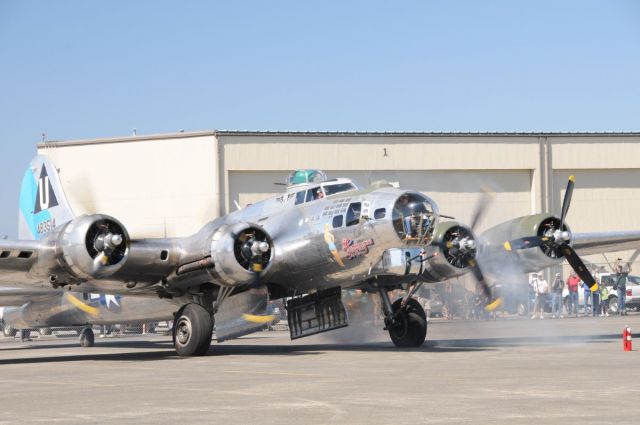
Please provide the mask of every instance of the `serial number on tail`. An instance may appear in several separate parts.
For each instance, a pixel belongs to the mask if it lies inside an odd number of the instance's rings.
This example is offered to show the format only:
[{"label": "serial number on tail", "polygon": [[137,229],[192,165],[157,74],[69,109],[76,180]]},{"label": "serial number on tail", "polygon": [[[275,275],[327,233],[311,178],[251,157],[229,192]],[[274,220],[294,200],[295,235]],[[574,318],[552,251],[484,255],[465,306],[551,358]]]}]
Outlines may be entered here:
[{"label": "serial number on tail", "polygon": [[55,218],[52,218],[39,223],[38,224],[36,230],[39,235],[42,235],[47,233],[54,229],[56,227]]}]

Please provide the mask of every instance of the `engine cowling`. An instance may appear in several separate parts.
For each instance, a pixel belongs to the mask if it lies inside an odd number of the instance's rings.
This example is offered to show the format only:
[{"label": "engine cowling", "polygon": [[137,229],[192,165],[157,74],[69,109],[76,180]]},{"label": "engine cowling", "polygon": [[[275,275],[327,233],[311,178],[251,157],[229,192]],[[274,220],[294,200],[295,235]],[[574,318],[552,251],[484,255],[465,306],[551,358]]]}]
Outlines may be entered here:
[{"label": "engine cowling", "polygon": [[454,221],[438,223],[434,232],[433,240],[425,250],[426,257],[432,257],[425,264],[423,275],[424,279],[434,281],[440,281],[444,279],[456,277],[467,273],[469,266],[469,261],[475,259],[476,255],[477,246],[475,238],[470,228]]},{"label": "engine cowling", "polygon": [[122,223],[110,216],[99,214],[81,216],[69,222],[61,230],[56,241],[56,255],[60,263],[79,279],[91,279],[102,278],[112,275],[122,268],[128,258],[130,242],[129,235]]},{"label": "engine cowling", "polygon": [[519,271],[524,273],[535,272],[547,267],[559,264],[563,261],[563,255],[556,245],[544,245],[529,249],[515,249],[509,252],[505,248],[505,242],[532,236],[551,237],[558,231],[563,232],[570,238],[571,233],[569,228],[565,222],[562,230],[560,226],[560,219],[552,214],[536,214],[521,217],[502,223],[484,232],[482,236],[484,242],[480,257],[481,264],[493,273],[499,273],[509,260],[517,258]]},{"label": "engine cowling", "polygon": [[230,225],[225,225],[219,228],[213,233],[210,243],[210,253],[214,266],[210,271],[214,278],[221,280],[225,284],[233,286],[251,283],[268,271],[274,256],[273,241],[266,231],[259,226],[248,223],[237,223]]}]

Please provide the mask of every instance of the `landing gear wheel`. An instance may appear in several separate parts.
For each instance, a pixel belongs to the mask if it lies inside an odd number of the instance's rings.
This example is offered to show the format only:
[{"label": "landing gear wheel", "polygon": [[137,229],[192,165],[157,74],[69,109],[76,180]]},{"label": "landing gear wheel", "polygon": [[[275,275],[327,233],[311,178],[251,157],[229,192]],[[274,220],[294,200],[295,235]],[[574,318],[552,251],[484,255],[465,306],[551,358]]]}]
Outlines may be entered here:
[{"label": "landing gear wheel", "polygon": [[188,304],[180,309],[176,315],[173,330],[173,340],[176,351],[179,356],[201,356],[207,353],[211,344],[213,327],[213,319],[207,310],[199,304]]},{"label": "landing gear wheel", "polygon": [[88,327],[83,329],[80,333],[79,342],[81,347],[93,347],[95,339],[93,331],[90,327]]},{"label": "landing gear wheel", "polygon": [[15,337],[15,336],[17,333],[17,329],[12,328],[8,323],[4,323],[3,326],[3,335],[6,337]]},{"label": "landing gear wheel", "polygon": [[401,307],[402,298],[397,300],[392,304],[393,314],[396,319],[394,324],[387,325],[390,336],[394,344],[398,347],[420,347],[425,341],[427,330],[427,322],[424,310],[420,304],[415,299],[410,298],[404,308]]}]

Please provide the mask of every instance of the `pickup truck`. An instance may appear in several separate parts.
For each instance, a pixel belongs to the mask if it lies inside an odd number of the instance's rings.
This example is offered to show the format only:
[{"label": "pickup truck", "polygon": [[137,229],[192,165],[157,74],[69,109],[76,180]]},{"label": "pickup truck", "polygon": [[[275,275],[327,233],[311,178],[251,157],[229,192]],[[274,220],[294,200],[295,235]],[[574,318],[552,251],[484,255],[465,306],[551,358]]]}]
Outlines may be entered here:
[{"label": "pickup truck", "polygon": [[[626,292],[626,309],[640,309],[640,276],[630,275],[627,277]],[[611,314],[618,314],[618,302],[617,291],[613,290],[613,273],[601,273],[600,276],[601,285],[603,285],[609,290],[609,307],[608,312]],[[578,291],[579,301],[578,300],[579,309],[582,309],[584,302],[584,292],[581,286]],[[566,308],[568,304],[568,290],[565,286],[563,293],[563,299],[565,307]]]}]

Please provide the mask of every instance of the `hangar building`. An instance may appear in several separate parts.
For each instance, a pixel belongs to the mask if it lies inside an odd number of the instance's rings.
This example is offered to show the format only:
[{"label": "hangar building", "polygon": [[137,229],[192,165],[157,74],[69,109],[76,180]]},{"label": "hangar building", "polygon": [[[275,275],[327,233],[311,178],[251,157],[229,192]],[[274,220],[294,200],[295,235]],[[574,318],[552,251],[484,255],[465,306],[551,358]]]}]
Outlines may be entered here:
[{"label": "hangar building", "polygon": [[[38,152],[50,157],[60,170],[60,177],[75,212],[100,212],[112,215],[124,223],[133,237],[186,236],[198,230],[206,221],[236,209],[236,203],[242,206],[282,192],[285,179],[293,169],[312,168],[324,170],[330,177],[349,177],[363,185],[382,179],[426,193],[439,204],[441,212],[467,223],[484,186],[495,192],[494,200],[478,231],[514,217],[539,212],[559,212],[568,176],[576,175],[576,185],[567,221],[575,232],[640,229],[640,133],[394,133],[204,131],[86,140],[48,142],[38,145]],[[602,255],[585,259],[600,263],[604,261]]]}]

